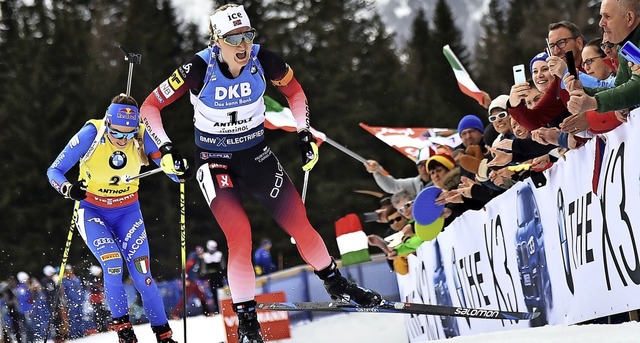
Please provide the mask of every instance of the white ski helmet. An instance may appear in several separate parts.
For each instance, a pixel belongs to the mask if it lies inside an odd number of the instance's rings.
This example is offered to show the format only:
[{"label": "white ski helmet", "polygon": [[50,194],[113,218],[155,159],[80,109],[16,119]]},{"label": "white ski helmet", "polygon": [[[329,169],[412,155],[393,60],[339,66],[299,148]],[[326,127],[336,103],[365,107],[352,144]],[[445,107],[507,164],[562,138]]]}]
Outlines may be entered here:
[{"label": "white ski helmet", "polygon": [[214,240],[208,240],[206,244],[207,250],[214,251],[212,250],[216,250],[218,245],[216,241]]}]

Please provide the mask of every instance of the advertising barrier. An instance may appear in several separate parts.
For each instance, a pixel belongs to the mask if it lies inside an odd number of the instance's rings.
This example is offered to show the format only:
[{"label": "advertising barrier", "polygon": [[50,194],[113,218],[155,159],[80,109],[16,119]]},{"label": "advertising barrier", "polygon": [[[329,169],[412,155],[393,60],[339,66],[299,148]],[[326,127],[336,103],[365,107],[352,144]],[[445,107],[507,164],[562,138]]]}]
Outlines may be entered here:
[{"label": "advertising barrier", "polygon": [[[264,340],[268,341],[291,338],[288,312],[267,311],[257,310],[258,320],[260,323]],[[227,343],[238,343],[237,333],[238,325],[238,319],[232,308],[232,299],[224,299],[221,301],[222,307],[222,313],[227,336]],[[258,302],[286,302],[286,296],[284,292],[276,292],[256,295],[255,300]]]},{"label": "advertising barrier", "polygon": [[640,124],[637,117],[640,111],[636,110],[631,113],[629,122],[606,134],[592,139],[583,147],[569,152],[565,160],[561,160],[545,173],[547,184],[538,188],[529,180],[517,184],[478,211],[467,211],[450,225],[435,240],[423,243],[409,259],[409,274],[398,277],[401,298],[405,301],[458,306],[481,309],[496,309],[516,311],[539,311],[541,316],[531,321],[491,320],[428,316],[407,316],[405,323],[410,342],[419,342],[477,333],[556,324],[572,324],[640,308],[640,213],[640,163],[638,157],[640,146]]}]

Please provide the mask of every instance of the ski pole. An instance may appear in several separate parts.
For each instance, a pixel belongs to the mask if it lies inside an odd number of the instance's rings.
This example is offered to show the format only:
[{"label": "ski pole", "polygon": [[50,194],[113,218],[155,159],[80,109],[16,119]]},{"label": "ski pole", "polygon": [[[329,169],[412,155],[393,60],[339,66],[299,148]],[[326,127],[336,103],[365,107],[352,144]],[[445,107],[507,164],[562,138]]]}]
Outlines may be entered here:
[{"label": "ski pole", "polygon": [[162,170],[160,167],[158,168],[141,173],[139,175],[135,176],[130,176],[126,177],[125,181],[128,182],[141,178],[162,172]]},{"label": "ski pole", "polygon": [[185,189],[184,182],[180,182],[180,224],[181,246],[181,258],[183,298],[183,317],[184,339],[184,343],[187,343],[187,311],[186,304],[187,300],[186,287],[186,239],[185,200]]},{"label": "ski pole", "polygon": [[129,62],[129,66],[127,83],[126,94],[128,97],[130,94],[131,84],[132,80],[132,76],[134,64],[141,64],[141,54],[131,53],[128,52],[121,46],[118,47],[125,53],[125,61]]},{"label": "ski pole", "polygon": [[77,224],[78,215],[78,211],[80,203],[79,201],[75,201],[71,222],[63,254],[63,256],[57,281],[55,281],[54,299],[54,303],[52,309],[51,307],[49,322],[47,323],[44,341],[46,343],[49,335],[50,325],[53,321],[55,315],[59,304],[59,293],[60,287],[66,266],[71,244],[73,236],[74,229]]},{"label": "ski pole", "polygon": [[[326,137],[325,141],[334,147],[353,158],[362,163],[364,164],[368,161],[366,159],[353,151],[338,143],[328,137]],[[389,175],[389,173],[381,167],[379,167],[378,170],[381,174],[385,175]]]},{"label": "ski pole", "polygon": [[301,198],[304,205],[305,202],[308,185],[309,176],[310,172],[308,169],[307,171],[305,171],[304,177],[303,188]]}]

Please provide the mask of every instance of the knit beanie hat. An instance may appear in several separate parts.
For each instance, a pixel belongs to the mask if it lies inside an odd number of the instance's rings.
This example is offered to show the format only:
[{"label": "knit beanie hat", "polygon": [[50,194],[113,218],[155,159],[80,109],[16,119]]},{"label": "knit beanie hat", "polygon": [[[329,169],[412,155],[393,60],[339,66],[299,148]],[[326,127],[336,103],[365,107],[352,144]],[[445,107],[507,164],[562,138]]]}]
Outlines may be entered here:
[{"label": "knit beanie hat", "polygon": [[469,115],[464,116],[459,122],[457,129],[458,133],[460,133],[464,130],[466,129],[473,128],[481,132],[485,131],[484,130],[484,126],[482,123],[481,119],[476,116],[472,114],[467,114]]},{"label": "knit beanie hat", "polygon": [[539,61],[545,61],[546,63],[546,59],[549,57],[545,52],[541,52],[534,56],[530,62],[530,74],[533,75],[533,70],[532,72],[534,62]]},{"label": "knit beanie hat", "polygon": [[434,168],[431,168],[432,162],[437,162],[443,166],[449,171],[453,169],[455,166],[455,161],[450,155],[442,153],[440,153],[430,157],[427,161],[426,166],[427,164],[427,169],[430,170]]}]

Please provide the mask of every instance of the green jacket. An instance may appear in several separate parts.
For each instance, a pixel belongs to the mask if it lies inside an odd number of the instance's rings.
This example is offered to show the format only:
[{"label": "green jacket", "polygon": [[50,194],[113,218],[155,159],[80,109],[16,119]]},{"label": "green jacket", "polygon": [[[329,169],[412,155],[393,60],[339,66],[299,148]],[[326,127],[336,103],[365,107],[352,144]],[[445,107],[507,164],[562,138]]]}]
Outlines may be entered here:
[{"label": "green jacket", "polygon": [[[640,76],[636,75],[631,72],[631,68],[627,64],[627,60],[618,52],[619,66],[617,70],[615,83],[613,88],[606,89],[602,88],[585,88],[585,92],[589,95],[594,96],[597,102],[597,112],[602,113],[610,111],[633,108],[640,105]],[[619,49],[627,41],[631,41],[640,47],[640,24],[626,39],[619,44]]]}]

